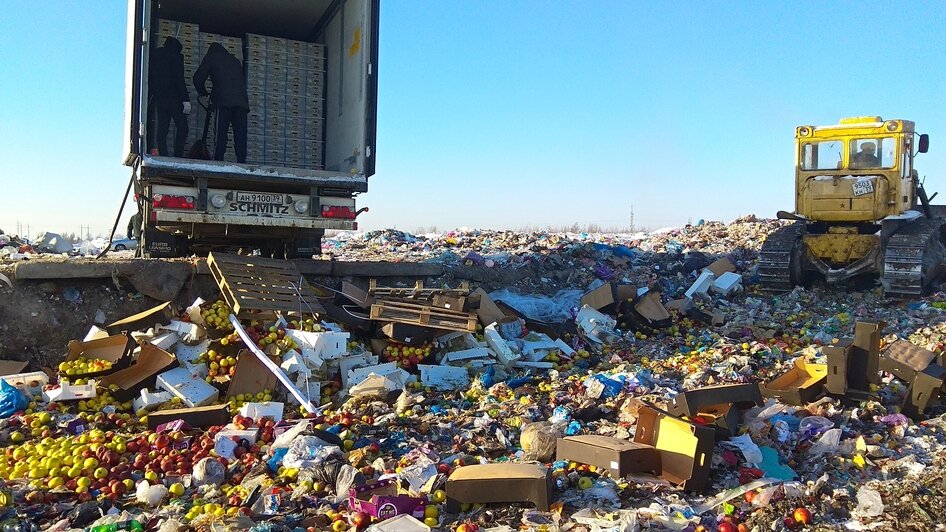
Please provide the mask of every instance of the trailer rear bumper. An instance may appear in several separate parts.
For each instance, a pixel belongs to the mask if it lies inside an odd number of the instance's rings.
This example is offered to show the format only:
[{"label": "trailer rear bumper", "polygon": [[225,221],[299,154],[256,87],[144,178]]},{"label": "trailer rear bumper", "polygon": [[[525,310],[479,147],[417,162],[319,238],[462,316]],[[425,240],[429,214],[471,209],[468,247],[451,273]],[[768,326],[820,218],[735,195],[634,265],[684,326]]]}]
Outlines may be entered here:
[{"label": "trailer rear bumper", "polygon": [[153,223],[158,226],[176,224],[207,224],[245,226],[272,227],[306,229],[319,229],[352,230],[357,229],[357,222],[350,220],[340,220],[321,218],[314,218],[310,219],[236,215],[212,214],[162,210],[154,210],[152,214]]}]

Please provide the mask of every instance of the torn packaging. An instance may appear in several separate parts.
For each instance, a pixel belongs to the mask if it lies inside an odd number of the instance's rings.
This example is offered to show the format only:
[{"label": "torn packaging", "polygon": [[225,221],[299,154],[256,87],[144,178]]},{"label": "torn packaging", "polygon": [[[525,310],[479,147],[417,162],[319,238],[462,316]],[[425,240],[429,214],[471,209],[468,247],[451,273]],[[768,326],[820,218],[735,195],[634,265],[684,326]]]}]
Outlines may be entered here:
[{"label": "torn packaging", "polygon": [[[277,377],[252,353],[246,350],[241,350],[233,374],[230,378],[225,397],[231,398],[243,394],[257,394],[267,389],[271,391],[275,390],[279,383]],[[277,357],[269,357],[277,366],[282,361]]]},{"label": "torn packaging", "polygon": [[669,325],[671,316],[669,312],[662,304],[660,294],[654,291],[649,291],[634,303],[633,309],[636,315],[644,320],[647,325],[651,327],[663,327]]},{"label": "torn packaging", "polygon": [[637,287],[633,285],[620,284],[611,282],[603,284],[597,288],[586,293],[581,298],[580,303],[582,306],[587,305],[592,308],[604,312],[610,312],[614,311],[617,304],[634,298],[637,294]]},{"label": "torn packaging", "polygon": [[876,384],[880,384],[880,352],[882,332],[886,325],[885,321],[856,321],[854,331],[854,346],[867,352],[867,370],[869,383]]},{"label": "torn packaging", "polygon": [[744,409],[757,405],[762,406],[763,400],[758,383],[711,386],[683,392],[676,395],[667,410],[674,416],[694,418],[698,416],[708,425],[712,425],[719,435],[725,439],[738,433]]},{"label": "torn packaging", "polygon": [[484,327],[501,320],[509,315],[500,308],[490,297],[485,290],[479,288],[470,295],[470,306],[478,304],[476,308],[476,313],[480,322]]},{"label": "torn packaging", "polygon": [[903,413],[915,418],[921,417],[928,406],[939,398],[946,379],[946,368],[936,364],[931,364],[922,371],[918,373],[908,388],[902,408]]},{"label": "torn packaging", "polygon": [[111,389],[112,396],[121,401],[128,401],[139,395],[140,391],[145,388],[154,388],[157,375],[178,366],[178,362],[175,356],[150,343],[141,344],[141,350],[134,364],[128,367],[105,376],[100,380],[100,385]]},{"label": "torn packaging", "polygon": [[890,345],[881,356],[879,366],[880,370],[890,373],[908,384],[913,382],[918,373],[927,368],[936,357],[935,353],[905,340],[900,340]]},{"label": "torn packaging", "polygon": [[530,502],[540,511],[548,511],[553,480],[547,467],[532,464],[493,463],[467,466],[456,468],[446,482],[445,490],[447,495],[446,508],[447,512],[458,513],[460,504],[489,503]]},{"label": "torn packaging", "polygon": [[364,512],[371,516],[383,520],[400,515],[410,515],[414,517],[423,519],[426,506],[426,498],[399,494],[394,480],[388,479],[349,488],[349,508],[355,511]]},{"label": "torn packaging", "polygon": [[610,471],[611,477],[617,479],[633,473],[650,473],[658,476],[662,470],[660,453],[654,447],[621,439],[597,435],[582,435],[558,438],[556,449],[556,460],[566,460],[595,466],[601,469]]},{"label": "torn packaging", "polygon": [[710,471],[715,437],[713,429],[686,422],[652,406],[646,404],[639,407],[637,426],[634,442],[652,446],[660,452],[661,460],[661,478],[690,491],[701,491],[707,487]]},{"label": "torn packaging", "polygon": [[786,373],[760,386],[762,396],[774,398],[783,403],[796,406],[800,406],[812,402],[822,394],[828,375],[828,366],[823,364],[810,364],[805,362],[803,357],[799,357],[795,361],[793,369]]}]

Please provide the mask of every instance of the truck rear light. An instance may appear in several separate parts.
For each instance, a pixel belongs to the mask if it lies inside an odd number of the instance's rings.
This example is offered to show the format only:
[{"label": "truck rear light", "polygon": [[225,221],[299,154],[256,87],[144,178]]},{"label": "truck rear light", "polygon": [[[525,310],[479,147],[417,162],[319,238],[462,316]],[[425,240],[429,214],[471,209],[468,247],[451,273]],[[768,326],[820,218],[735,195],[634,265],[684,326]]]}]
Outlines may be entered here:
[{"label": "truck rear light", "polygon": [[348,219],[355,219],[356,215],[354,208],[346,206],[322,205],[322,212],[321,216],[325,218]]},{"label": "truck rear light", "polygon": [[152,204],[154,208],[183,209],[195,209],[194,196],[173,195],[161,194],[154,194],[152,198]]}]

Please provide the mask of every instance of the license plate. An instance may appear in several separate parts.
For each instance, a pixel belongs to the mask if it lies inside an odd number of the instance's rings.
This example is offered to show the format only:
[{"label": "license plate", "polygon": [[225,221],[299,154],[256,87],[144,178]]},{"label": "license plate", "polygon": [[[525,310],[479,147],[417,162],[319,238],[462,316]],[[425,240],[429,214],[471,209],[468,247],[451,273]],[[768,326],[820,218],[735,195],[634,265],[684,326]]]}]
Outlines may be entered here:
[{"label": "license plate", "polygon": [[858,196],[870,194],[874,192],[873,182],[869,180],[861,180],[854,182],[853,187],[853,193],[855,197]]},{"label": "license plate", "polygon": [[238,203],[268,204],[281,205],[285,203],[283,194],[246,192],[237,192],[236,199]]}]

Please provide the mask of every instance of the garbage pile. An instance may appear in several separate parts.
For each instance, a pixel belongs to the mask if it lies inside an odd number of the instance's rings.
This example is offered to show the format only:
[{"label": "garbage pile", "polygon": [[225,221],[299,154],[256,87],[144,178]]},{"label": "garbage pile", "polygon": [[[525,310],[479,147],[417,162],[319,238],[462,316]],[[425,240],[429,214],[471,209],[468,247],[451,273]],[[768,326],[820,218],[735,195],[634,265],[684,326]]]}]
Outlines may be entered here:
[{"label": "garbage pile", "polygon": [[[0,464],[0,526],[14,529],[281,530],[463,531],[650,530],[712,531],[894,528],[932,530],[946,519],[944,475],[946,464],[946,408],[941,400],[946,374],[946,293],[907,303],[887,301],[880,292],[841,293],[799,288],[776,296],[757,291],[751,264],[723,247],[683,269],[655,269],[687,256],[645,257],[605,279],[598,275],[566,297],[487,290],[466,284],[397,286],[344,284],[312,301],[304,285],[248,299],[259,278],[220,271],[220,298],[180,308],[169,302],[115,321],[69,343],[58,367],[33,369],[12,361],[0,364],[0,439],[7,450]],[[275,272],[277,260],[253,267]]]},{"label": "garbage pile", "polygon": [[0,229],[0,261],[11,260],[19,260],[27,257],[29,253],[36,253],[27,241],[15,235],[6,234]]}]

